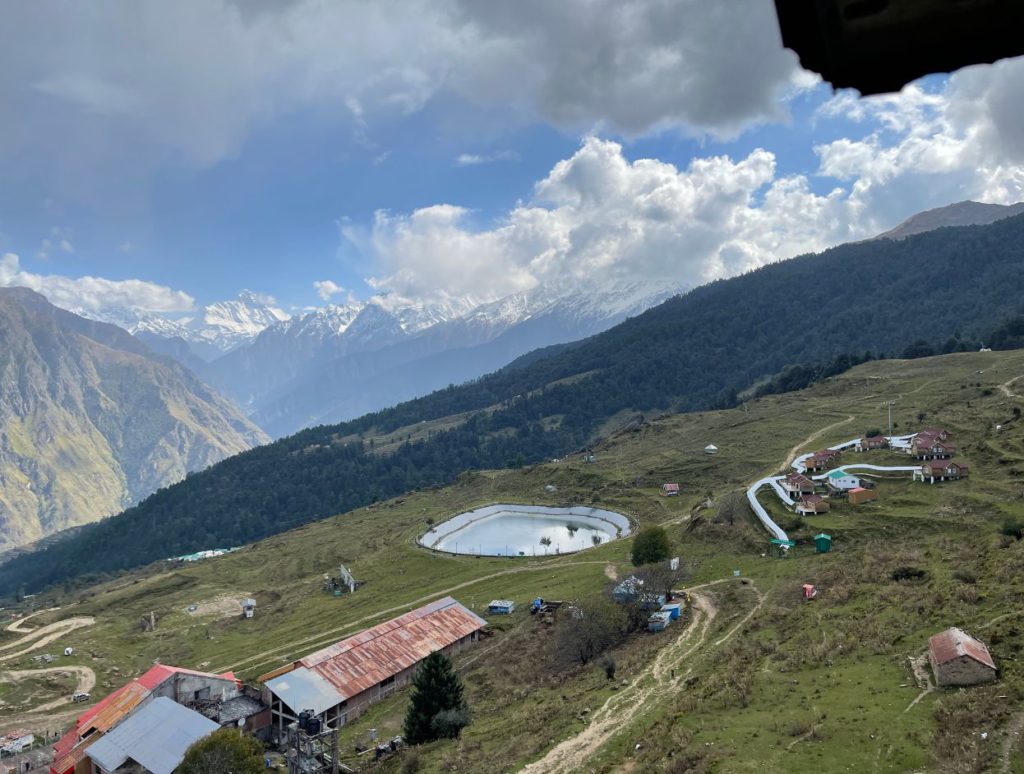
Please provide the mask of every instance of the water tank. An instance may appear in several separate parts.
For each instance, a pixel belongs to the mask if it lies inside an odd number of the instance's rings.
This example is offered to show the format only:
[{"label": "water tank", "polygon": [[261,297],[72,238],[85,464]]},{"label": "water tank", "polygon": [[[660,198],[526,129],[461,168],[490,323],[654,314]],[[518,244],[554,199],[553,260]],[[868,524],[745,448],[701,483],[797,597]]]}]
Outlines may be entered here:
[{"label": "water tank", "polygon": [[320,733],[322,727],[321,720],[316,717],[309,717],[306,730],[309,735],[314,736]]},{"label": "water tank", "polygon": [[312,717],[312,712],[308,710],[303,710],[299,714],[298,724],[300,729],[308,733],[308,725]]}]

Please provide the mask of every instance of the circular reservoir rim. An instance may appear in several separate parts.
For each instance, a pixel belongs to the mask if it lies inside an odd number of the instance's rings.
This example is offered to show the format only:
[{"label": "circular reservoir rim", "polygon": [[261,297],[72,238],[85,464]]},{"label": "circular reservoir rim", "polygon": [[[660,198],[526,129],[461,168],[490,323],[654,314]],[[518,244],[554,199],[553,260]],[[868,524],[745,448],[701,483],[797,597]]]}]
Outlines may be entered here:
[{"label": "circular reservoir rim", "polygon": [[[498,502],[477,507],[454,515],[439,524],[434,525],[415,540],[417,544],[432,551],[457,556],[500,556],[504,558],[537,558],[525,555],[499,554],[488,554],[469,551],[456,551],[437,547],[437,543],[474,524],[506,512],[524,515],[544,515],[580,519],[592,519],[603,523],[602,531],[610,527],[614,534],[609,531],[609,542],[629,536],[632,532],[633,519],[622,513],[594,506],[578,505],[560,506],[519,503]],[[597,546],[586,546],[578,549],[563,551],[548,556],[575,554]]]}]

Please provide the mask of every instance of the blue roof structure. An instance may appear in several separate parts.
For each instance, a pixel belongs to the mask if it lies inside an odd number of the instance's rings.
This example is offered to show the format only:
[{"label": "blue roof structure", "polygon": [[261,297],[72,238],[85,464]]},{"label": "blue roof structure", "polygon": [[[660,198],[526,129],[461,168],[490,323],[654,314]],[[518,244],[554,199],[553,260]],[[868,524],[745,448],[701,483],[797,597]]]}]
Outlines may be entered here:
[{"label": "blue roof structure", "polygon": [[105,771],[112,772],[131,759],[154,774],[171,774],[180,765],[187,750],[192,744],[217,730],[220,726],[213,721],[165,697],[158,697],[135,711],[87,749],[86,754],[91,760]]}]

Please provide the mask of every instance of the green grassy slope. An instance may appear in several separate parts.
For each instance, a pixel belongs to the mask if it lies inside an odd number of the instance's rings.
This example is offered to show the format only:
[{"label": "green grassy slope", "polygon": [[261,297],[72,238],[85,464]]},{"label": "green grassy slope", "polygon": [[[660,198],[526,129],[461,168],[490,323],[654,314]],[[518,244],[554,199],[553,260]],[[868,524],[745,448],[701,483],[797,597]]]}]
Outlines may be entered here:
[{"label": "green grassy slope", "polygon": [[[64,607],[38,617],[39,623],[92,614],[98,622],[65,638],[98,673],[97,696],[158,659],[165,662],[258,675],[353,632],[446,593],[479,610],[493,597],[586,599],[629,570],[627,541],[611,543],[573,555],[543,560],[437,556],[415,546],[414,539],[434,521],[486,502],[595,503],[630,514],[640,524],[663,524],[697,584],[725,580],[697,592],[718,614],[688,640],[681,625],[658,635],[635,634],[613,652],[619,671],[613,684],[597,666],[566,666],[555,646],[555,631],[522,612],[494,622],[495,636],[457,658],[476,720],[459,741],[432,744],[417,752],[423,771],[510,771],[540,759],[565,740],[581,740],[579,771],[977,771],[1000,768],[1004,741],[1013,771],[1024,766],[1018,738],[1006,735],[1024,697],[1024,672],[1016,661],[1024,645],[1024,543],[999,535],[1004,520],[1024,518],[1024,426],[1013,410],[1024,406],[1009,380],[1024,374],[1024,352],[964,354],[910,361],[871,362],[802,392],[759,399],[732,410],[660,417],[614,435],[596,449],[596,464],[574,458],[515,470],[466,474],[450,487],[411,494],[275,536],[223,558],[181,568],[157,568],[70,596],[36,601]],[[885,400],[896,399],[897,432],[932,424],[950,427],[973,471],[970,480],[935,487],[880,477],[878,502],[858,508],[844,506],[789,529],[799,545],[786,561],[770,555],[766,534],[745,509],[731,524],[717,508],[729,494],[780,468],[791,453],[838,442],[885,423]],[[987,640],[1001,668],[1000,682],[988,687],[919,695],[907,658],[923,653],[929,635],[949,625],[961,626]],[[355,760],[352,744],[373,728],[382,736],[399,731],[407,695],[402,691],[344,730],[343,749]],[[355,595],[335,599],[320,591],[320,577],[342,561],[366,584]],[[226,598],[231,616],[190,616],[184,608]],[[243,622],[229,603],[251,593],[259,600],[257,618]],[[835,537],[834,553],[816,555],[810,538],[823,528]],[[893,571],[909,565],[927,573],[919,582],[894,581]],[[846,461],[905,462],[904,456],[847,454]],[[661,498],[657,488],[667,479],[682,483],[680,498]],[[620,701],[609,727],[601,731],[601,708],[607,700]],[[800,584],[817,583],[821,596],[809,605],[800,600]],[[143,633],[137,621],[154,610],[157,630]],[[722,449],[714,458],[700,451],[711,441]],[[1,666],[30,668],[26,657]],[[0,698],[13,704],[17,696],[7,687]],[[749,586],[731,578],[737,568]]]}]

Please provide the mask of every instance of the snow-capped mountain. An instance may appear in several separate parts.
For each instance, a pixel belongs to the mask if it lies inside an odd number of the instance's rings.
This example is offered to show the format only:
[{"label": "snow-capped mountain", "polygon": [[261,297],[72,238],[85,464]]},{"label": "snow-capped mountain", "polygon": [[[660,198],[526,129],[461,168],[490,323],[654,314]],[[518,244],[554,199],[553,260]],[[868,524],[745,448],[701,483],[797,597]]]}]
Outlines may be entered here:
[{"label": "snow-capped mountain", "polygon": [[[200,315],[174,318],[137,308],[108,308],[101,311],[74,309],[70,311],[88,318],[117,325],[151,344],[155,343],[158,351],[177,356],[159,344],[158,339],[185,341],[191,353],[207,363],[239,346],[251,341],[268,327],[291,319],[287,313],[273,305],[271,300],[244,289],[236,299],[213,303],[203,308]],[[194,362],[185,364],[193,367]]]},{"label": "snow-capped mountain", "polygon": [[[481,376],[534,349],[591,336],[684,290],[661,282],[630,282],[607,285],[573,284],[545,285],[480,305],[471,300],[408,304],[389,296],[368,300],[349,321],[353,307],[344,307],[345,327],[324,324],[324,309],[296,318],[285,326],[272,326],[248,345],[235,350],[214,364],[210,380],[248,408],[254,420],[276,436],[313,424],[338,421],[376,410],[445,386]],[[322,335],[317,345],[309,334],[311,328]]]}]

